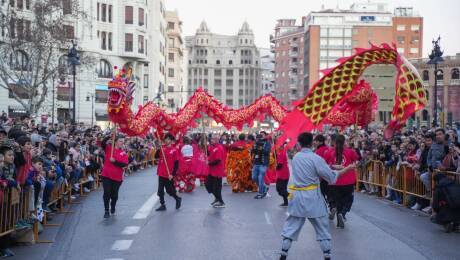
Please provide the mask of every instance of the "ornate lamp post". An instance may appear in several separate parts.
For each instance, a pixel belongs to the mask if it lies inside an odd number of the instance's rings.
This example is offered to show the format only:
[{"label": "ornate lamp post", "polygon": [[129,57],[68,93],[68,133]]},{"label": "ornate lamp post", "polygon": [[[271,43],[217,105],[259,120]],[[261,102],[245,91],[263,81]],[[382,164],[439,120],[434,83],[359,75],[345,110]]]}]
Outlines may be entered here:
[{"label": "ornate lamp post", "polygon": [[68,62],[72,67],[73,82],[72,89],[72,96],[73,106],[71,122],[76,124],[76,66],[81,64],[80,63],[80,58],[78,54],[77,47],[76,49],[77,45],[72,39],[72,46],[69,50],[67,57],[68,57]]},{"label": "ornate lamp post", "polygon": [[434,64],[435,69],[434,72],[435,81],[434,84],[434,106],[433,110],[434,110],[433,116],[434,116],[433,122],[433,126],[436,127],[438,126],[438,117],[437,112],[438,106],[437,101],[438,97],[437,92],[437,85],[438,67],[438,63],[444,61],[443,57],[442,59],[443,52],[440,47],[439,42],[440,44],[440,35],[437,40],[432,40],[433,48],[431,53],[429,56],[430,61],[426,64]]}]

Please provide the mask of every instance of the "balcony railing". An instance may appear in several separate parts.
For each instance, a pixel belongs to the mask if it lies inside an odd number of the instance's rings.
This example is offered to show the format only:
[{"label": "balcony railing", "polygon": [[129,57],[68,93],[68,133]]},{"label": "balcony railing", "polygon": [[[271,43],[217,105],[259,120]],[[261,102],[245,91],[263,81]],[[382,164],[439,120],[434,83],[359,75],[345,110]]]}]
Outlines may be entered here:
[{"label": "balcony railing", "polygon": [[298,62],[290,62],[290,68],[297,68],[298,66]]},{"label": "balcony railing", "polygon": [[437,86],[443,86],[444,84],[444,80],[437,80]]},{"label": "balcony railing", "polygon": [[298,51],[289,51],[289,56],[292,57],[297,57],[298,55]]},{"label": "balcony railing", "polygon": [[451,79],[450,81],[450,85],[460,85],[460,79]]}]

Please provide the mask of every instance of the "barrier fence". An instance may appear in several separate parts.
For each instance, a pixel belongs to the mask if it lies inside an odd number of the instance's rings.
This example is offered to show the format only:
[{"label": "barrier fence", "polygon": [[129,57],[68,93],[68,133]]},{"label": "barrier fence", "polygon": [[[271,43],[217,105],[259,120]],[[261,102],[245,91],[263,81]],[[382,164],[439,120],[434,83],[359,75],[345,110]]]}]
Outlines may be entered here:
[{"label": "barrier fence", "polygon": [[404,205],[408,205],[411,197],[413,197],[430,200],[432,199],[432,191],[434,188],[434,184],[433,177],[437,174],[442,173],[453,179],[456,183],[460,183],[460,173],[445,171],[441,171],[437,170],[430,174],[428,172],[424,183],[423,178],[420,173],[413,170],[410,166],[404,165],[400,167],[391,166],[387,167],[380,161],[373,160],[366,163],[359,168],[357,172],[357,179],[356,190],[360,189],[362,184],[368,192],[384,197],[388,195],[392,192],[393,197],[400,200]]}]

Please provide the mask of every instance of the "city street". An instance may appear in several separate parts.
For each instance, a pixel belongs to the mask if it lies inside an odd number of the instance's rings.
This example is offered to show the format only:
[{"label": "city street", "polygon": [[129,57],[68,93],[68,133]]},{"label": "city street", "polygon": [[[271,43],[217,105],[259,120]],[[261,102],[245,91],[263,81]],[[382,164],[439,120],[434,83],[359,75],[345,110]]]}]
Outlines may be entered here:
[{"label": "city street", "polygon": [[[270,191],[271,197],[263,200],[253,200],[253,193],[232,194],[228,186],[224,188],[223,196],[228,208],[214,209],[208,205],[212,200],[203,187],[199,187],[191,194],[183,194],[183,207],[176,212],[172,199],[167,198],[168,211],[159,213],[151,209],[156,207],[156,178],[153,167],[126,178],[120,192],[117,216],[104,221],[102,206],[102,189],[92,192],[88,197],[80,199],[81,204],[72,205],[73,214],[56,216],[52,223],[64,223],[60,228],[47,228],[40,238],[55,240],[54,244],[41,244],[30,246],[13,248],[18,255],[11,259],[83,259],[87,260],[122,259],[188,259],[277,259],[276,253],[280,246],[280,233],[286,214],[284,209],[278,207],[280,200],[273,187]],[[331,224],[333,240],[333,259],[458,259],[459,253],[458,248],[459,234],[445,234],[439,226],[431,224],[427,216],[366,195],[356,194],[353,209],[349,215],[345,230],[338,230]],[[310,224],[306,223],[299,240],[292,248],[289,259],[321,259],[322,255]]]}]

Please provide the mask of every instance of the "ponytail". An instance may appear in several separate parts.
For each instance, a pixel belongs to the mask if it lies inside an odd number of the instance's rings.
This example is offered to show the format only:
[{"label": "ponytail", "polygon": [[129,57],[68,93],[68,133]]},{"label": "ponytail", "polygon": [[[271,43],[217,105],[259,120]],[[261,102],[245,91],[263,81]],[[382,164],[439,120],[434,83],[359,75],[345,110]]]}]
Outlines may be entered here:
[{"label": "ponytail", "polygon": [[343,152],[344,148],[345,138],[343,135],[337,135],[336,139],[335,140],[335,148],[336,160],[336,164],[340,165],[341,163],[342,165],[343,157]]}]

